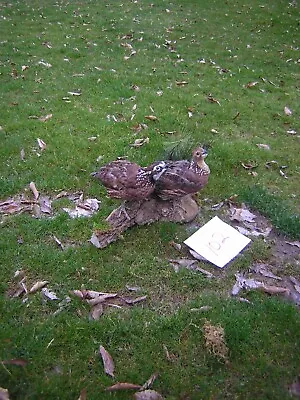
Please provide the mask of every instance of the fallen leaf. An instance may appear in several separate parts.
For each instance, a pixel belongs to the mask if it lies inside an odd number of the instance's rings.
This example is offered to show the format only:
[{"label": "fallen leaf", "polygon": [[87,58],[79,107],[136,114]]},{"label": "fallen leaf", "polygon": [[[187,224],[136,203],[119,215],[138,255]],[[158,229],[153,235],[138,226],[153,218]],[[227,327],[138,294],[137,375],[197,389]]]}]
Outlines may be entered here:
[{"label": "fallen leaf", "polygon": [[288,179],[287,175],[281,170],[283,169],[280,169],[279,172],[280,175],[286,179]]},{"label": "fallen leaf", "polygon": [[28,65],[22,65],[22,66],[21,68],[22,72],[30,68],[29,67]]},{"label": "fallen leaf", "polygon": [[259,288],[260,289],[265,292],[269,294],[287,294],[291,291],[290,290],[284,287],[279,287],[271,285],[264,285]]},{"label": "fallen leaf", "polygon": [[50,197],[46,196],[40,196],[39,199],[39,203],[40,209],[42,213],[50,214],[52,213],[52,209],[51,205],[52,201],[51,202]]},{"label": "fallen leaf", "polygon": [[64,247],[61,241],[54,235],[53,234],[53,238],[57,245],[58,245],[63,251]]},{"label": "fallen leaf", "polygon": [[214,275],[208,271],[196,265],[197,261],[196,260],[184,259],[176,259],[174,260],[169,260],[176,273],[177,272],[178,272],[180,267],[183,267],[187,269],[195,272],[199,272],[205,275],[209,278],[214,278]]},{"label": "fallen leaf", "polygon": [[24,161],[25,157],[25,152],[23,148],[22,148],[20,152],[20,157],[21,161]]},{"label": "fallen leaf", "polygon": [[133,144],[129,144],[130,147],[140,147],[147,143],[149,143],[149,139],[148,137],[144,139],[136,139]]},{"label": "fallen leaf", "polygon": [[41,150],[42,151],[46,149],[46,144],[42,139],[38,138],[37,137],[37,142],[39,147]]},{"label": "fallen leaf", "polygon": [[6,201],[0,203],[0,213],[5,214],[13,214],[22,211],[22,207],[20,203],[12,199],[10,199]]},{"label": "fallen leaf", "polygon": [[266,277],[267,277],[278,280],[282,280],[282,278],[273,274],[272,272],[268,270],[267,265],[262,263],[260,263],[251,267],[251,271],[252,270],[256,273],[258,273]]},{"label": "fallen leaf", "polygon": [[63,208],[64,211],[68,213],[71,218],[85,217],[89,217],[93,215],[99,208],[100,201],[96,199],[86,199],[83,203],[81,199],[80,199],[75,203],[77,203],[75,207],[76,208],[70,209],[72,208]]},{"label": "fallen leaf", "polygon": [[0,363],[7,365],[12,365],[24,367],[24,365],[25,367],[28,363],[29,362],[23,359],[13,359],[9,360],[6,360],[0,361]]},{"label": "fallen leaf", "polygon": [[49,282],[50,281],[39,281],[37,282],[33,285],[29,291],[29,294],[33,294],[37,292],[39,290],[46,286]]},{"label": "fallen leaf", "polygon": [[51,68],[53,66],[49,63],[45,62],[42,60],[38,62],[38,64],[44,66],[48,68]]},{"label": "fallen leaf", "polygon": [[293,284],[296,291],[300,294],[300,283],[297,279],[292,276],[289,276],[290,279]]},{"label": "fallen leaf", "polygon": [[250,82],[243,86],[246,88],[250,88],[255,86],[260,82],[256,81],[252,81],[254,82]]},{"label": "fallen leaf", "polygon": [[142,387],[140,385],[129,383],[124,382],[120,382],[106,388],[105,390],[108,391],[113,392],[111,391],[128,390],[138,390]]},{"label": "fallen leaf", "polygon": [[9,398],[9,394],[8,390],[1,387],[0,388],[0,400],[10,400]]},{"label": "fallen leaf", "polygon": [[252,289],[256,289],[264,285],[263,282],[257,281],[253,279],[249,279],[245,278],[243,274],[236,273],[235,275],[236,279],[236,282],[233,287],[231,292],[232,296],[236,296],[242,288],[243,289],[248,289],[246,290]]},{"label": "fallen leaf", "polygon": [[59,299],[56,294],[55,292],[51,291],[45,287],[41,289],[41,292],[43,296],[47,299],[52,301],[53,300],[59,300]]},{"label": "fallen leaf", "polygon": [[26,293],[27,293],[27,290],[25,284],[21,281],[22,282],[18,282],[16,286],[6,292],[7,296],[11,298],[16,298],[20,296],[21,294]]},{"label": "fallen leaf", "polygon": [[179,251],[181,251],[182,247],[182,245],[173,241],[170,241],[169,244],[175,249]]},{"label": "fallen leaf", "polygon": [[196,259],[200,261],[207,261],[206,259],[195,251],[191,249],[189,249],[190,254]]},{"label": "fallen leaf", "polygon": [[101,356],[103,363],[105,373],[112,377],[114,377],[114,364],[113,360],[111,356],[102,345],[100,345],[99,350],[99,355]]},{"label": "fallen leaf", "polygon": [[143,123],[139,123],[131,127],[131,129],[135,134],[140,133],[143,129],[147,129],[149,127],[145,124]]},{"label": "fallen leaf", "polygon": [[109,299],[117,297],[118,294],[114,293],[110,294],[108,294],[100,295],[96,297],[89,300],[87,300],[87,303],[92,306],[94,306],[100,303],[102,303]]},{"label": "fallen leaf", "polygon": [[231,215],[230,218],[233,222],[235,220],[239,222],[246,222],[253,223],[255,218],[256,218],[256,215],[252,213],[248,210],[244,208],[236,208],[232,206],[230,208]]},{"label": "fallen leaf", "polygon": [[151,121],[157,121],[158,119],[156,116],[152,115],[146,115],[144,118]]},{"label": "fallen leaf", "polygon": [[176,81],[176,85],[180,87],[180,86],[184,86],[188,84],[190,82],[186,81]]},{"label": "fallen leaf", "polygon": [[158,373],[153,373],[155,374],[152,374],[148,380],[144,383],[141,389],[141,391],[146,390],[151,388],[154,382],[157,378],[158,377]]},{"label": "fallen leaf", "polygon": [[91,310],[89,315],[90,317],[90,319],[97,320],[99,320],[100,316],[102,315],[104,311],[103,306],[100,302],[99,304],[95,305]]},{"label": "fallen leaf", "polygon": [[285,115],[290,116],[292,115],[292,111],[286,106],[285,105],[284,110]]},{"label": "fallen leaf", "polygon": [[208,94],[207,99],[209,102],[218,104],[220,106],[221,105],[219,101],[210,95],[209,96]]},{"label": "fallen leaf", "polygon": [[81,92],[78,91],[74,92],[76,91],[71,91],[67,93],[73,96],[81,96]]},{"label": "fallen leaf", "polygon": [[78,399],[79,400],[86,400],[87,398],[87,392],[85,388],[81,390],[80,395]]},{"label": "fallen leaf", "polygon": [[157,392],[153,390],[146,390],[144,391],[138,392],[134,394],[134,399],[137,400],[163,400],[163,397]]},{"label": "fallen leaf", "polygon": [[39,117],[38,120],[42,122],[46,122],[48,120],[52,118],[53,114],[47,114],[47,115]]},{"label": "fallen leaf", "polygon": [[39,196],[39,194],[38,190],[37,190],[34,182],[30,182],[29,187],[31,190],[34,196],[35,200],[37,200]]},{"label": "fallen leaf", "polygon": [[138,92],[140,91],[140,87],[137,85],[132,85],[130,88],[135,91]]},{"label": "fallen leaf", "polygon": [[266,168],[270,168],[274,166],[277,168],[278,166],[278,162],[276,160],[273,160],[266,162],[265,165]]},{"label": "fallen leaf", "polygon": [[258,167],[258,164],[250,162],[246,163],[241,162],[241,166],[242,165],[244,169],[248,170],[253,169]]},{"label": "fallen leaf", "polygon": [[136,292],[141,290],[141,288],[137,286],[131,286],[127,285],[125,286],[127,290],[132,292]]},{"label": "fallen leaf", "polygon": [[297,133],[294,129],[290,129],[286,131],[288,132],[287,133],[292,135],[296,135]]},{"label": "fallen leaf", "polygon": [[126,303],[127,304],[132,305],[145,300],[147,297],[147,295],[139,297],[138,297],[134,299],[124,299]]},{"label": "fallen leaf", "polygon": [[266,144],[256,144],[257,147],[265,150],[270,150],[270,146]]}]

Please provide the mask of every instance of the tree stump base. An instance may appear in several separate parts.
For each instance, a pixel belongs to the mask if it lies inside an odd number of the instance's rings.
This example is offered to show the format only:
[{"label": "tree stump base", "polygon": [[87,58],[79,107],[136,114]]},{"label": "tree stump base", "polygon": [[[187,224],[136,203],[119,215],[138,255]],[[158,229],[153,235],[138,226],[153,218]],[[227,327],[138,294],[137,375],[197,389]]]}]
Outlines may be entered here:
[{"label": "tree stump base", "polygon": [[104,248],[111,243],[119,239],[122,233],[127,229],[135,225],[141,225],[150,224],[157,221],[165,221],[183,223],[191,222],[197,215],[199,211],[199,208],[195,200],[189,195],[188,195],[181,198],[172,200],[162,200],[156,197],[151,197],[150,199],[139,201],[127,201],[111,212],[111,213],[106,219],[110,227],[106,230],[95,230],[90,240],[92,244],[99,248]]}]

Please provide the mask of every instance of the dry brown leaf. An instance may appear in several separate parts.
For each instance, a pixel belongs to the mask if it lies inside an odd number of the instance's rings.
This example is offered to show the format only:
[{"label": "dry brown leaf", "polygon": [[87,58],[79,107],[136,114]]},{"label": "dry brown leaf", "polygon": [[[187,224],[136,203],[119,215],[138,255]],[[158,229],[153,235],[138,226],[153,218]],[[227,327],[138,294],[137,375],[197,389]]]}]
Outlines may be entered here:
[{"label": "dry brown leaf", "polygon": [[1,387],[0,388],[0,400],[10,400],[9,398],[9,394],[8,390]]},{"label": "dry brown leaf", "polygon": [[103,313],[104,311],[103,306],[101,303],[96,305],[91,309],[89,316],[90,316],[90,319],[97,320],[99,320],[100,317]]},{"label": "dry brown leaf", "polygon": [[87,392],[85,388],[81,390],[80,395],[78,399],[79,400],[86,400],[87,398]]},{"label": "dry brown leaf", "polygon": [[41,289],[49,283],[48,281],[39,281],[37,282],[33,285],[29,291],[30,294],[32,294],[36,292]]},{"label": "dry brown leaf", "polygon": [[151,121],[157,121],[158,119],[156,116],[152,115],[146,115],[144,118]]},{"label": "dry brown leaf", "polygon": [[46,298],[48,300],[59,300],[59,299],[56,294],[55,292],[51,291],[45,287],[41,289],[41,292],[45,299]]},{"label": "dry brown leaf", "polygon": [[134,399],[137,400],[163,400],[163,397],[157,392],[153,390],[146,390],[144,391],[138,392],[134,394]]},{"label": "dry brown leaf", "polygon": [[144,139],[137,139],[133,142],[135,143],[129,144],[130,147],[140,147],[147,143],[149,143],[149,139],[148,137]]},{"label": "dry brown leaf", "polygon": [[27,289],[24,283],[23,282],[24,278],[21,282],[18,282],[16,286],[10,289],[6,292],[6,295],[11,298],[16,298],[20,296],[21,294],[26,293],[27,293]]},{"label": "dry brown leaf", "polygon": [[248,170],[253,169],[258,167],[258,164],[250,162],[246,163],[241,162],[241,166],[242,165],[244,169]]},{"label": "dry brown leaf", "polygon": [[253,223],[256,217],[256,215],[252,213],[248,210],[244,208],[236,208],[232,206],[230,208],[231,214],[230,218],[231,220],[235,220],[239,222],[246,222]]},{"label": "dry brown leaf", "polygon": [[158,373],[153,373],[155,374],[152,374],[148,380],[144,383],[141,389],[141,391],[146,390],[151,388],[154,382],[157,378],[158,377]]},{"label": "dry brown leaf", "polygon": [[52,118],[53,114],[47,114],[47,115],[39,117],[38,120],[42,122],[46,122],[48,120]]},{"label": "dry brown leaf", "polygon": [[24,161],[25,157],[25,152],[23,148],[20,150],[20,157],[21,161]]},{"label": "dry brown leaf", "polygon": [[273,294],[289,294],[290,292],[290,290],[284,287],[279,287],[271,285],[264,285],[259,288],[260,289],[265,292],[272,295]]},{"label": "dry brown leaf", "polygon": [[31,190],[34,196],[35,200],[37,200],[39,196],[39,194],[38,190],[37,190],[34,182],[30,182],[29,187]]},{"label": "dry brown leaf", "polygon": [[139,302],[144,301],[147,297],[147,295],[144,296],[143,296],[133,299],[124,299],[126,303],[126,304],[131,305],[135,304]]},{"label": "dry brown leaf", "polygon": [[27,361],[23,359],[12,359],[10,360],[6,360],[0,361],[0,363],[7,365],[14,365],[23,367],[28,364],[28,361]]},{"label": "dry brown leaf", "polygon": [[53,234],[53,238],[57,245],[58,245],[63,251],[64,247],[61,241],[54,235]]},{"label": "dry brown leaf", "polygon": [[16,202],[12,199],[10,199],[6,201],[0,203],[0,213],[5,214],[11,214],[16,213],[22,211],[22,207],[20,203]]},{"label": "dry brown leaf", "polygon": [[37,142],[39,147],[41,150],[42,151],[46,149],[46,144],[42,139],[38,138],[37,137]]},{"label": "dry brown leaf", "polygon": [[67,93],[73,96],[81,96],[81,92],[76,91],[78,92],[73,91],[75,92],[71,91]]},{"label": "dry brown leaf", "polygon": [[168,243],[174,248],[179,251],[181,251],[182,247],[182,245],[178,243],[174,242],[176,241],[173,241],[173,240]]},{"label": "dry brown leaf", "polygon": [[255,272],[260,274],[266,277],[272,278],[278,280],[282,280],[282,278],[273,274],[272,272],[267,269],[268,265],[261,263],[255,265],[254,266],[250,268]]},{"label": "dry brown leaf", "polygon": [[48,196],[40,196],[39,199],[39,203],[40,209],[42,213],[51,214],[52,212],[52,208],[51,206],[52,202]]},{"label": "dry brown leaf", "polygon": [[256,81],[251,82],[247,83],[244,87],[246,88],[250,88],[255,86],[260,82]]},{"label": "dry brown leaf", "polygon": [[99,350],[99,355],[101,356],[103,363],[105,373],[112,377],[114,377],[114,364],[113,360],[111,356],[102,345],[100,345]]},{"label": "dry brown leaf", "polygon": [[292,111],[286,106],[285,105],[284,110],[285,115],[290,116],[292,115]]},{"label": "dry brown leaf", "polygon": [[209,102],[218,104],[220,106],[221,105],[219,101],[210,95],[209,96],[208,94],[207,99]]},{"label": "dry brown leaf", "polygon": [[186,81],[176,81],[176,85],[180,87],[180,86],[184,86],[188,84],[190,82]]},{"label": "dry brown leaf", "polygon": [[266,144],[256,144],[257,147],[261,149],[268,150],[270,150],[270,146]]},{"label": "dry brown leaf", "polygon": [[87,303],[92,306],[94,306],[100,303],[102,303],[106,301],[108,299],[116,297],[118,295],[115,293],[111,294],[106,294],[98,296],[89,300],[87,300]]},{"label": "dry brown leaf", "polygon": [[70,292],[70,293],[81,299],[84,299],[84,293],[80,290],[73,290],[71,291]]},{"label": "dry brown leaf", "polygon": [[120,382],[106,388],[106,391],[111,391],[128,390],[138,390],[142,387],[140,385],[129,383],[124,382]]},{"label": "dry brown leaf", "polygon": [[140,87],[137,85],[132,85],[130,88],[133,90],[138,92],[139,90],[140,92]]}]

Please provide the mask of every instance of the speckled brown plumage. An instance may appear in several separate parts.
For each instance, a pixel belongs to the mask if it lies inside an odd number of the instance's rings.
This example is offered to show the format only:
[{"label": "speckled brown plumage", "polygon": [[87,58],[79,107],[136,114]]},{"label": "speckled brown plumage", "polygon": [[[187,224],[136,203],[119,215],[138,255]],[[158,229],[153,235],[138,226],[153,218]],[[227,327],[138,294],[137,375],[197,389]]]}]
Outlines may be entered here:
[{"label": "speckled brown plumage", "polygon": [[125,160],[117,160],[109,163],[100,168],[99,171],[91,174],[96,178],[107,188],[107,192],[110,197],[126,200],[142,200],[147,198],[153,193],[156,179],[158,179],[165,170],[165,163],[163,162],[157,163],[150,168],[143,168],[132,162]]},{"label": "speckled brown plumage", "polygon": [[190,162],[186,160],[176,161],[166,161],[167,169],[156,182],[155,189],[155,194],[164,200],[169,200],[179,198],[189,194],[195,193],[202,189],[207,183],[210,172],[209,168],[205,162],[204,159],[207,153],[202,147],[198,147],[192,151],[192,158]]}]

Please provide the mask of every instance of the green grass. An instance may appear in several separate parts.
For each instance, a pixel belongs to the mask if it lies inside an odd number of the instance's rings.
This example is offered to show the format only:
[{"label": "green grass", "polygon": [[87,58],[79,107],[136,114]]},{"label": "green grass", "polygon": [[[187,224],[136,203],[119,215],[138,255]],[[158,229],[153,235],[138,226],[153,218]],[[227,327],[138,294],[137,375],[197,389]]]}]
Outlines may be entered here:
[{"label": "green grass", "polygon": [[[253,262],[268,262],[272,254],[268,240],[257,239],[222,272],[204,265],[218,276],[213,281],[184,270],[176,274],[168,264],[168,259],[181,256],[168,244],[172,240],[180,243],[190,235],[189,227],[168,223],[133,228],[125,233],[123,239],[100,251],[89,243],[92,230],[104,226],[104,219],[118,202],[106,198],[104,188],[90,178],[90,172],[120,155],[143,165],[167,156],[188,157],[191,148],[199,143],[205,145],[209,154],[207,159],[211,172],[209,183],[199,195],[204,204],[214,204],[233,195],[268,217],[276,229],[290,239],[299,239],[299,56],[297,51],[299,32],[299,8],[280,0],[264,3],[257,0],[220,3],[216,1],[106,1],[56,2],[29,0],[0,3],[0,82],[1,86],[0,151],[0,200],[27,191],[32,180],[42,194],[54,195],[62,190],[83,191],[86,197],[96,197],[102,201],[100,211],[90,219],[71,219],[59,210],[69,202],[62,198],[53,204],[56,213],[54,218],[35,219],[26,214],[1,217],[0,258],[2,278],[0,284],[1,298],[0,360],[22,358],[29,361],[25,368],[0,364],[0,387],[8,388],[11,399],[74,399],[86,387],[88,399],[128,399],[128,393],[107,394],[104,389],[114,381],[106,376],[97,353],[100,343],[110,352],[116,364],[116,380],[142,384],[156,370],[160,374],[153,387],[168,399],[289,399],[288,386],[299,373],[299,312],[293,305],[278,298],[256,293],[247,294],[252,305],[232,300],[229,295],[237,271],[247,271]],[[76,298],[59,314],[52,315],[58,307],[56,302],[44,302],[38,292],[25,303],[20,299],[8,299],[5,294],[13,284],[13,274],[18,269],[25,270],[27,287],[39,280],[49,280],[49,286],[63,300],[71,290],[83,288],[126,293],[126,285],[141,286],[140,294],[149,296],[144,304],[106,313],[98,322],[88,321],[88,307]],[[224,327],[230,364],[221,363],[206,351],[202,329],[205,318]],[[149,143],[138,149],[129,146],[135,139],[149,137]],[[204,209],[197,222],[205,223],[217,213]],[[240,163],[255,163],[257,176],[251,175]],[[148,128],[135,135],[131,128],[138,123],[146,123]],[[48,145],[42,153],[38,148],[36,138],[41,138]],[[288,267],[300,279],[297,260]],[[167,360],[163,345],[174,355],[174,363]],[[62,251],[53,240],[53,234],[67,247]],[[137,53],[125,61],[131,50],[121,45],[130,44]],[[213,307],[205,312],[190,311],[204,305]],[[266,168],[265,163],[276,160],[279,167]],[[44,123],[36,119],[49,114],[54,115]],[[153,123],[144,118],[154,114],[159,120]],[[270,150],[259,149],[256,144],[269,144]],[[284,106],[294,111],[291,116],[284,115]],[[288,180],[281,176],[279,170],[282,165]],[[114,122],[113,116],[123,116],[121,122]],[[68,94],[80,90],[80,97]],[[220,103],[207,101],[210,95]],[[25,153],[24,161],[20,159],[21,148]],[[188,81],[187,85],[177,86],[180,81]],[[248,82],[259,82],[247,89]],[[131,85],[136,85],[141,89],[135,92]],[[47,68],[41,62],[52,64]]]}]

